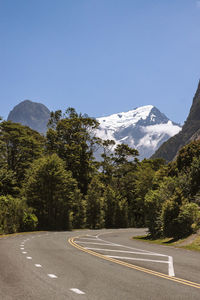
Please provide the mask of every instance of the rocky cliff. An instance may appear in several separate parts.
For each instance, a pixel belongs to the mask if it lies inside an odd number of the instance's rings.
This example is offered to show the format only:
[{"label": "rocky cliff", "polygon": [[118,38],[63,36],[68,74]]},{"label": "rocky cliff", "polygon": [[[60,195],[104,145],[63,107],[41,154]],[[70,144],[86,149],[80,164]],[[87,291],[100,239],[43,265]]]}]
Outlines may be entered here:
[{"label": "rocky cliff", "polygon": [[176,135],[172,137],[167,141],[163,144],[161,146],[155,153],[152,157],[153,158],[162,158],[166,159],[167,162],[171,161],[175,158],[177,154],[180,149],[181,148],[190,142],[195,140],[200,139],[200,80],[198,86],[198,87],[194,97],[192,105],[187,119],[180,132]]}]

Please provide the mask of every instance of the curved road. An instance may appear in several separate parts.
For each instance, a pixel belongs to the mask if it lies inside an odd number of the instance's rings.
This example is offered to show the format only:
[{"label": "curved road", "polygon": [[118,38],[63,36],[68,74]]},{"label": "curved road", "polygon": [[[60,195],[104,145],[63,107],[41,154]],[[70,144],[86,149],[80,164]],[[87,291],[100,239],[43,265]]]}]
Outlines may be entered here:
[{"label": "curved road", "polygon": [[96,300],[113,299],[117,300],[130,299],[182,299],[200,299],[200,253],[185,250],[176,248],[145,243],[131,239],[132,236],[144,234],[144,229],[118,229],[114,230],[85,230],[69,232],[41,232],[21,234],[0,237],[0,299],[4,300],[19,299],[37,299],[42,300],[61,299],[83,299]]}]

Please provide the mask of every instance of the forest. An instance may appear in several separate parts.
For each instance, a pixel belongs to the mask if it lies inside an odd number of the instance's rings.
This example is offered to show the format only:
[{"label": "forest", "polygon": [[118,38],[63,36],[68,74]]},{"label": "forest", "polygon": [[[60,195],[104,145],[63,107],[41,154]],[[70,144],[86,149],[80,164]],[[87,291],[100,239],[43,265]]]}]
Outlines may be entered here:
[{"label": "forest", "polygon": [[[77,228],[88,228],[92,229],[107,228],[147,227],[151,238],[165,237],[182,238],[200,229],[200,141],[195,141],[182,148],[174,161],[168,164],[162,159],[145,159],[140,162],[138,151],[129,147],[125,144],[117,144],[111,140],[102,140],[96,137],[95,132],[99,125],[95,119],[77,113],[74,108],[68,108],[64,114],[60,111],[52,112],[50,118],[46,135],[42,135],[26,126],[8,121],[1,120],[0,125],[0,234],[39,230],[71,230]],[[101,149],[101,160],[97,161],[94,154]]]}]

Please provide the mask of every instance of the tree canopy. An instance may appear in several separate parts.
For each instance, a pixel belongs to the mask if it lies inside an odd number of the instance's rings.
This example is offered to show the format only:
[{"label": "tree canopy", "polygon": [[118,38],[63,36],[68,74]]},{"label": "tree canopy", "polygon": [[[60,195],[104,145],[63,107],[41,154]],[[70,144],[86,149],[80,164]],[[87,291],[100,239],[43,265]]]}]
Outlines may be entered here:
[{"label": "tree canopy", "polygon": [[[50,118],[46,135],[44,136],[26,126],[6,121],[0,121],[0,233],[7,233],[25,230],[45,229],[50,230],[68,230],[74,228],[91,228],[148,227],[151,237],[165,236],[179,238],[196,231],[200,226],[200,142],[193,142],[181,149],[175,161],[167,165],[162,159],[146,159],[139,161],[139,152],[125,144],[117,144],[111,140],[102,140],[96,137],[96,130],[99,125],[96,120],[85,115],[79,114],[72,108],[68,108],[64,114],[60,111],[52,112]],[[101,147],[101,160],[97,161],[95,157],[95,151]]]}]

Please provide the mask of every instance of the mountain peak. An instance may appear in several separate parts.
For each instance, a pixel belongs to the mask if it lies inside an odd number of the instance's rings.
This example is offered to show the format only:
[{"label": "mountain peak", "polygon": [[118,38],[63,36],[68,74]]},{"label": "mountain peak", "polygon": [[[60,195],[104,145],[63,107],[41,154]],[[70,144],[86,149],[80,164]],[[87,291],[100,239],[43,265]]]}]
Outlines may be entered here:
[{"label": "mountain peak", "polygon": [[101,123],[96,135],[103,139],[110,139],[115,140],[116,144],[125,143],[131,147],[139,150],[141,158],[150,157],[161,144],[162,143],[172,136],[178,133],[181,129],[181,127],[171,121],[153,105],[145,105],[147,106],[138,107],[134,109],[127,112],[123,112],[104,117],[97,118],[97,122]]},{"label": "mountain peak", "polygon": [[48,108],[44,105],[40,103],[34,102],[30,100],[24,100],[14,107],[12,111],[9,114],[7,120],[8,120],[28,126],[33,129],[39,132],[44,133],[45,133],[47,128],[46,126],[50,116],[50,112]]}]

